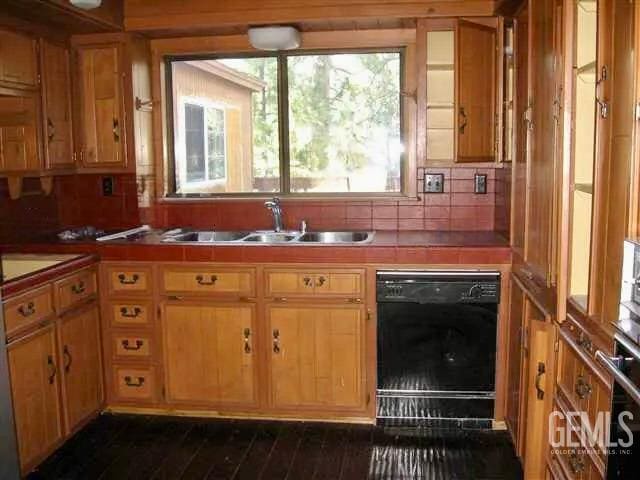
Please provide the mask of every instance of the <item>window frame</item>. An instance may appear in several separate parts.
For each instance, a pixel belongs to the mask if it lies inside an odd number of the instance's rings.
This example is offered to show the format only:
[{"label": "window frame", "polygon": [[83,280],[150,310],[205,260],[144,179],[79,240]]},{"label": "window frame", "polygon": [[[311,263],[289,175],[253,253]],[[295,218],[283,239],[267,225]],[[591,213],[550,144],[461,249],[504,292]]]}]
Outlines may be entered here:
[{"label": "window frame", "polygon": [[[226,136],[227,130],[225,108],[219,104],[197,97],[185,96],[178,99],[180,113],[184,116],[185,119],[183,127],[186,127],[186,121],[185,110],[187,105],[191,105],[203,108],[203,134],[205,161],[205,180],[199,181],[187,181],[187,169],[186,160],[183,164],[177,173],[180,185],[191,186],[214,186],[227,181],[227,147]],[[223,156],[224,164],[224,176],[220,178],[209,179],[209,154],[207,113],[208,109],[214,109],[223,112],[223,131],[224,135],[223,140],[224,144],[223,148],[224,152]],[[186,159],[186,128],[183,129],[184,146],[185,150],[184,154]],[[174,149],[174,172],[175,170],[175,151]]]},{"label": "window frame", "polygon": [[[213,52],[209,54],[190,54],[162,55],[165,78],[165,89],[163,99],[165,107],[165,127],[167,147],[166,157],[166,168],[164,172],[165,199],[188,199],[263,198],[275,195],[287,198],[331,198],[342,199],[406,197],[414,193],[408,182],[407,172],[416,167],[409,164],[409,148],[415,148],[408,140],[412,133],[406,127],[406,118],[405,91],[407,70],[408,45],[397,46],[328,48],[315,48],[281,52],[244,51],[236,52]],[[369,53],[397,53],[399,57],[399,135],[404,148],[400,156],[399,170],[401,190],[392,192],[292,192],[290,188],[290,153],[288,67],[287,61],[288,57],[341,54],[366,54]],[[172,62],[205,60],[232,59],[237,58],[273,58],[277,60],[278,126],[279,154],[279,191],[272,192],[177,193],[176,176],[174,107],[172,69]],[[225,166],[227,166],[226,157],[226,142],[225,145]]]}]

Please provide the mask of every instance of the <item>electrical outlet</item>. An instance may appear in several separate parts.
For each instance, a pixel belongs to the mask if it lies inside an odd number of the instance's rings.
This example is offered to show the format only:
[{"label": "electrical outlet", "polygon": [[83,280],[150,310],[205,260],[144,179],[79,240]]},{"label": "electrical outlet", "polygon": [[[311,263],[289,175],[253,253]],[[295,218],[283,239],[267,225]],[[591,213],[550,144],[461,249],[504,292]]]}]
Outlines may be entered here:
[{"label": "electrical outlet", "polygon": [[486,194],[487,192],[487,175],[485,174],[475,174],[474,192],[477,194]]},{"label": "electrical outlet", "polygon": [[102,195],[105,196],[113,196],[114,194],[114,177],[108,176],[104,177],[102,177]]},{"label": "electrical outlet", "polygon": [[424,193],[444,193],[444,174],[425,173],[424,178]]}]

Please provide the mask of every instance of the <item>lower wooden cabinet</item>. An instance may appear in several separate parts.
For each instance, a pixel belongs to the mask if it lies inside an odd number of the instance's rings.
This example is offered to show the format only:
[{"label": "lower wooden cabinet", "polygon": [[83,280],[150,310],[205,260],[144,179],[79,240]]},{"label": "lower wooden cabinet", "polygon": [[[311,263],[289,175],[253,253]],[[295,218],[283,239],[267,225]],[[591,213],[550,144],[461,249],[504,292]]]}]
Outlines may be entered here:
[{"label": "lower wooden cabinet", "polygon": [[62,421],[62,406],[60,400],[60,368],[56,348],[55,324],[50,325],[8,345],[8,354],[15,419],[19,450],[20,462],[23,469],[33,466],[47,455],[63,436]]},{"label": "lower wooden cabinet", "polygon": [[72,313],[61,319],[59,328],[60,336],[60,353],[63,391],[65,403],[65,419],[68,432],[72,432],[86,419],[99,409],[103,401],[102,368],[99,350],[99,315],[97,306],[94,304],[86,309]]},{"label": "lower wooden cabinet", "polygon": [[337,305],[273,305],[268,307],[267,313],[270,338],[270,361],[269,372],[271,384],[271,400],[275,408],[323,407],[333,409],[356,409],[363,405],[364,388],[363,381],[363,327],[364,311],[362,307]]},{"label": "lower wooden cabinet", "polygon": [[218,303],[214,304],[192,303],[166,303],[163,308],[163,335],[166,397],[168,402],[198,404],[220,404],[253,405],[256,400],[256,349],[254,340],[255,330],[255,306],[248,304]]}]

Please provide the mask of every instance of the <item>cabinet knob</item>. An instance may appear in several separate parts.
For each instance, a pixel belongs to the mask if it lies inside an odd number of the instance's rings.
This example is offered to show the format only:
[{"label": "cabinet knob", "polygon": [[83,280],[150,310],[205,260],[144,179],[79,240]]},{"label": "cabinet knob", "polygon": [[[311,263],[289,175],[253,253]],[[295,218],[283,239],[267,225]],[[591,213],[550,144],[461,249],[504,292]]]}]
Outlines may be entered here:
[{"label": "cabinet knob", "polygon": [[199,285],[213,285],[217,282],[218,278],[216,275],[210,275],[209,280],[205,280],[205,277],[202,275],[196,275],[196,280]]},{"label": "cabinet knob", "polygon": [[71,289],[73,293],[78,295],[83,293],[87,290],[83,281],[81,281],[77,284],[72,285]]},{"label": "cabinet knob", "polygon": [[592,393],[592,389],[591,385],[587,382],[583,376],[579,376],[576,382],[575,387],[575,392],[579,399],[584,399],[588,397]]},{"label": "cabinet knob", "polygon": [[131,376],[125,376],[124,379],[126,386],[135,388],[139,388],[142,387],[145,382],[145,378],[143,377],[138,377],[134,380]]},{"label": "cabinet knob", "polygon": [[18,312],[24,317],[28,317],[36,313],[34,302],[30,302],[26,305],[22,305],[18,308]]},{"label": "cabinet knob", "polygon": [[315,286],[322,287],[326,282],[326,277],[322,276],[319,276],[317,280],[317,285]]},{"label": "cabinet knob", "polygon": [[250,340],[251,331],[249,328],[245,328],[243,332],[244,336],[244,350],[246,354],[250,354],[251,352],[251,347],[249,342]]},{"label": "cabinet knob", "polygon": [[545,364],[543,362],[539,362],[538,365],[537,373],[535,381],[535,386],[538,400],[544,400],[545,391],[541,387],[541,383],[542,377],[546,372]]},{"label": "cabinet knob", "polygon": [[135,346],[131,345],[128,339],[125,339],[121,341],[121,342],[123,349],[130,351],[137,351],[141,349],[144,344],[144,341],[139,339],[135,341]]},{"label": "cabinet knob", "polygon": [[47,358],[47,363],[49,370],[49,374],[48,381],[50,385],[53,385],[55,381],[55,378],[57,374],[57,368],[56,366],[52,355],[48,355]]},{"label": "cabinet knob", "polygon": [[139,307],[134,307],[130,310],[126,307],[122,307],[121,306],[120,313],[122,317],[131,318],[135,318],[139,316],[142,312],[142,309]]},{"label": "cabinet knob", "polygon": [[280,352],[280,341],[279,339],[280,333],[278,329],[274,329],[272,333],[273,335],[273,352],[277,354],[281,353]]},{"label": "cabinet knob", "polygon": [[133,274],[129,280],[125,274],[119,274],[118,277],[119,283],[125,285],[132,285],[137,283],[139,279],[139,275],[137,274]]},{"label": "cabinet knob", "polygon": [[71,366],[72,365],[73,359],[69,350],[69,348],[66,344],[63,349],[63,355],[65,360],[64,367],[65,372],[69,374]]}]

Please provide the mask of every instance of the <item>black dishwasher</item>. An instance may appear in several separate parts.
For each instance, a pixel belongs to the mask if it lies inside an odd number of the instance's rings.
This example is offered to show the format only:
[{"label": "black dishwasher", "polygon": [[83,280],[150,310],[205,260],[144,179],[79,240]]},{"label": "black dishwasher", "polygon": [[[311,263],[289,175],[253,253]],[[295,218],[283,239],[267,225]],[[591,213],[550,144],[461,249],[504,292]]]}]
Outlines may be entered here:
[{"label": "black dishwasher", "polygon": [[497,323],[497,316],[500,293],[500,273],[493,271],[378,271],[377,278],[378,323],[377,328],[377,420],[379,424],[392,426],[417,425],[426,426],[490,428],[494,413]]}]

